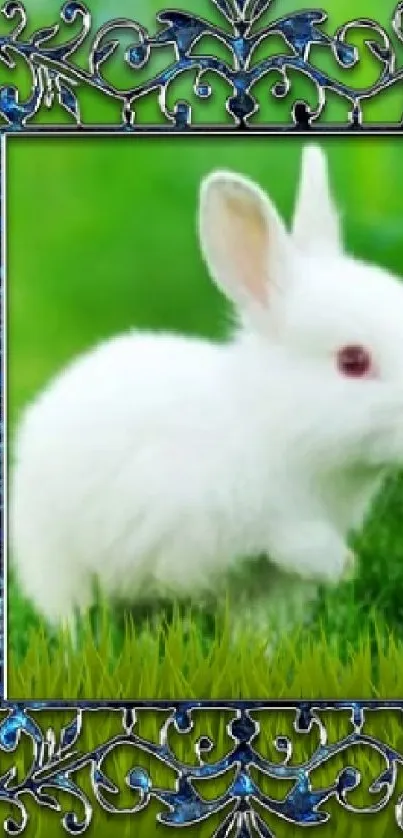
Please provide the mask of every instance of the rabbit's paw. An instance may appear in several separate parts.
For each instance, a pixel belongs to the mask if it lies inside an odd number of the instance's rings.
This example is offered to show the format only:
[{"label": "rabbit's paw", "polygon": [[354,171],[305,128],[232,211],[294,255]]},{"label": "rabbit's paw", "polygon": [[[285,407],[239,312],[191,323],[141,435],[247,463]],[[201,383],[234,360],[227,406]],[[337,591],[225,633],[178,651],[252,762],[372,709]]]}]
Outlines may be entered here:
[{"label": "rabbit's paw", "polygon": [[335,530],[324,521],[305,521],[294,522],[288,521],[282,526],[277,525],[272,544],[274,548],[269,554],[274,562],[284,570],[294,572],[304,578],[315,579],[326,584],[338,584],[355,563],[344,541]]}]

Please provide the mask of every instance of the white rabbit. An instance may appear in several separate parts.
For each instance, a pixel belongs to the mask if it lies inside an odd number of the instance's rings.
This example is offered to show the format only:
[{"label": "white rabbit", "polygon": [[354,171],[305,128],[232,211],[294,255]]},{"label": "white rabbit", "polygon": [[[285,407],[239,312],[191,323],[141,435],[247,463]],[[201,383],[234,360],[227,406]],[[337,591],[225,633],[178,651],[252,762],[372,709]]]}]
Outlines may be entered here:
[{"label": "white rabbit", "polygon": [[292,232],[288,233],[269,199],[250,181],[227,171],[215,172],[206,178],[201,187],[199,222],[202,250],[212,278],[238,309],[238,324],[225,343],[164,334],[134,332],[117,336],[70,364],[27,410],[16,437],[10,504],[11,548],[22,588],[49,622],[69,621],[75,610],[90,606],[94,579],[108,597],[140,597],[155,584],[181,594],[216,585],[216,576],[241,557],[267,554],[279,566],[305,577],[337,582],[345,572],[350,558],[346,539],[351,529],[360,527],[387,468],[403,462],[403,288],[395,277],[344,254],[338,218],[329,189],[326,159],[319,148],[311,145],[304,152],[301,181]]}]

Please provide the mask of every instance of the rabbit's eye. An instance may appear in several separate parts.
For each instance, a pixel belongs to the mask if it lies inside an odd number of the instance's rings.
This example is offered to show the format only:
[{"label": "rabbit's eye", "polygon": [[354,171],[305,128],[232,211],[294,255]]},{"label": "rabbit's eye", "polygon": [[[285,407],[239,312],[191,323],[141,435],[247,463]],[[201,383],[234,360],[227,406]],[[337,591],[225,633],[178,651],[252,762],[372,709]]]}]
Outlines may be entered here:
[{"label": "rabbit's eye", "polygon": [[337,356],[338,368],[344,375],[357,378],[367,376],[371,369],[372,364],[370,353],[362,346],[354,345],[344,347],[339,351]]}]

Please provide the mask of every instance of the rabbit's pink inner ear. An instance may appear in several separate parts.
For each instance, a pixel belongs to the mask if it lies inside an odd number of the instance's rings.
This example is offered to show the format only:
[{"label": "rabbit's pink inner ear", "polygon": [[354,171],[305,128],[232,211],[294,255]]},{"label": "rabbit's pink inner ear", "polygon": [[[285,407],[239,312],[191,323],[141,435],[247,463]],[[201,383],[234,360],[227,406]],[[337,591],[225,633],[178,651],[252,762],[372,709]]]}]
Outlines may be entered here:
[{"label": "rabbit's pink inner ear", "polygon": [[229,190],[225,198],[226,210],[224,214],[223,223],[227,228],[224,234],[224,238],[230,251],[228,255],[232,262],[234,279],[239,287],[258,302],[264,305],[267,303],[267,269],[269,238],[267,219],[258,199],[250,195],[237,195],[235,189],[232,194]]},{"label": "rabbit's pink inner ear", "polygon": [[200,226],[201,244],[210,273],[215,282],[233,302],[242,307],[251,302],[264,306],[267,301],[267,281],[269,254],[269,227],[267,211],[267,200],[256,186],[242,178],[228,173],[215,173],[206,179],[202,189],[200,213]]}]

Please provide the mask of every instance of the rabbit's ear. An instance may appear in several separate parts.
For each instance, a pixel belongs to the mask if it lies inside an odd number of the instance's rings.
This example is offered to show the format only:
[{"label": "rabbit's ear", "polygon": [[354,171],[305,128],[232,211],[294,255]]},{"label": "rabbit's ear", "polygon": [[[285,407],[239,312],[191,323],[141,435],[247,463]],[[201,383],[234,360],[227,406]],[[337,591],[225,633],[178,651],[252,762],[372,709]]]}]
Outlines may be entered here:
[{"label": "rabbit's ear", "polygon": [[293,236],[295,244],[302,249],[311,251],[333,253],[342,251],[342,242],[341,227],[337,210],[331,194],[326,156],[318,145],[308,145],[303,152],[301,178],[294,216],[293,227]]},{"label": "rabbit's ear", "polygon": [[214,172],[202,182],[200,201],[199,229],[202,251],[212,278],[230,300],[243,309],[257,306],[264,308],[270,305],[271,290],[286,274],[292,247],[290,239],[276,211],[260,188],[247,179],[228,172]]}]

